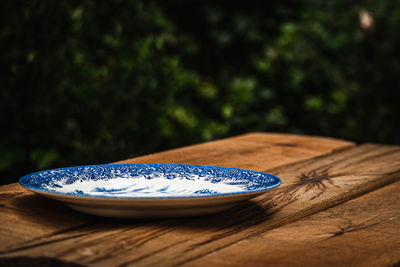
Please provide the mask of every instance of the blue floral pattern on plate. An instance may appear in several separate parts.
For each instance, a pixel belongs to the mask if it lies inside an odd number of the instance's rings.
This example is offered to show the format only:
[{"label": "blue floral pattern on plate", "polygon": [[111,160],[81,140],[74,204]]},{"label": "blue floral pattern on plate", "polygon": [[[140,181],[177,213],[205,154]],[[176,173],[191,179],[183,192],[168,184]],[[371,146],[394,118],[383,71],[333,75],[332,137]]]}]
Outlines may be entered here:
[{"label": "blue floral pattern on plate", "polygon": [[280,179],[270,174],[255,171],[232,168],[208,166],[169,164],[107,164],[105,165],[97,165],[70,167],[39,172],[27,175],[20,179],[20,184],[37,192],[42,192],[85,197],[116,198],[188,198],[219,196],[257,192],[261,192],[277,186],[281,183]]}]

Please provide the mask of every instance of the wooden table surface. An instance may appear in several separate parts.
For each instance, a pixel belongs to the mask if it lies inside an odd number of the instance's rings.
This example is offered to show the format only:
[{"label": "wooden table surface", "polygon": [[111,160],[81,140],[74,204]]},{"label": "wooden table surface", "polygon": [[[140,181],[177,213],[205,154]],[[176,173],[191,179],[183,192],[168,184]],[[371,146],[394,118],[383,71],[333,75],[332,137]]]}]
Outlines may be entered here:
[{"label": "wooden table surface", "polygon": [[319,265],[391,266],[400,264],[400,147],[371,144],[356,145],[351,142],[328,138],[282,134],[252,133],[244,135],[149,155],[118,162],[133,163],[178,163],[235,167],[268,172],[276,175],[282,179],[282,185],[250,201],[244,202],[230,210],[219,214],[195,218],[152,220],[131,219],[127,220],[105,218],[86,215],[74,211],[55,201],[43,198],[25,190],[16,183],[0,187],[0,265],[72,266],[76,265],[117,266],[240,266],[295,265],[302,266]]}]

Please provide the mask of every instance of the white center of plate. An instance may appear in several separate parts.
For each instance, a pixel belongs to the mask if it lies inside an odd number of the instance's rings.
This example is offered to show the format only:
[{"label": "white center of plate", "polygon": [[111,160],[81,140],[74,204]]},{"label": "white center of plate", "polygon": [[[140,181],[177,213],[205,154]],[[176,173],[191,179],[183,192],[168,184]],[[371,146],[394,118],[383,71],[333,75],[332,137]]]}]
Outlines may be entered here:
[{"label": "white center of plate", "polygon": [[66,184],[64,179],[56,182],[56,186],[47,186],[47,189],[56,191],[62,193],[72,193],[89,195],[94,196],[132,197],[144,197],[181,196],[189,196],[206,194],[231,193],[243,191],[243,181],[222,181],[216,182],[215,177],[210,178],[206,177],[200,177],[194,174],[189,179],[181,177],[177,177],[173,179],[168,179],[160,175],[156,177],[146,178],[144,176],[126,177],[117,177],[106,180],[78,180],[71,184]]}]

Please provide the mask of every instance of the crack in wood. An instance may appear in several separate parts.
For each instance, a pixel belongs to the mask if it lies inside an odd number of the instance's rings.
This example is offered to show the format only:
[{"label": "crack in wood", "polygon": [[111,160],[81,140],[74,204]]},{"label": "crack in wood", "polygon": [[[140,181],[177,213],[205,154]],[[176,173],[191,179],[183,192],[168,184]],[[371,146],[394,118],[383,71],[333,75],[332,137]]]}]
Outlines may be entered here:
[{"label": "crack in wood", "polygon": [[118,254],[118,252],[123,251],[125,251],[134,248],[136,249],[139,248],[148,242],[154,239],[172,231],[174,230],[172,229],[162,229],[160,230],[156,230],[142,238],[136,239],[129,243],[126,239],[125,239],[121,241],[121,245],[115,245],[114,248],[108,251],[107,255],[103,255],[98,257],[95,257],[89,261],[87,262],[90,263],[94,263],[109,258],[110,256]]},{"label": "crack in wood", "polygon": [[6,251],[2,251],[0,252],[0,256],[3,255],[5,255],[11,253],[18,252],[42,246],[52,244],[59,242],[68,240],[81,237],[87,235],[91,233],[81,233],[83,234],[78,234],[57,239],[34,244],[16,248],[15,249],[11,249]]},{"label": "crack in wood", "polygon": [[180,244],[184,243],[188,241],[189,240],[185,239],[174,243],[168,246],[162,248],[158,250],[148,254],[142,256],[132,260],[124,262],[118,265],[120,267],[124,267],[142,260],[154,255],[158,254],[171,248]]},{"label": "crack in wood", "polygon": [[[99,243],[99,241],[97,240],[91,240],[93,241],[88,241],[79,243],[79,247],[77,246],[71,247],[68,249],[61,252],[62,251],[57,252],[57,256],[60,257],[62,257],[66,255],[71,252],[79,250],[80,247],[86,248],[94,245]],[[131,227],[124,229],[119,230],[119,226],[115,225],[108,228],[112,228],[108,230],[118,229],[119,231],[110,233],[111,234],[106,234],[105,236],[110,237],[110,238],[116,235],[118,236],[122,233],[126,232],[130,230],[135,227]],[[96,228],[91,232],[87,233],[87,235],[89,235],[93,233],[98,234],[99,232],[99,226]],[[103,239],[105,237],[103,236],[102,236]],[[105,225],[106,227],[107,229],[107,225]]]},{"label": "crack in wood", "polygon": [[295,147],[298,145],[291,143],[274,143],[273,145],[279,146],[290,147]]},{"label": "crack in wood", "polygon": [[171,232],[175,229],[170,228],[172,229],[163,229],[158,231],[154,231],[154,233],[146,238],[141,239],[143,240],[138,240],[136,241],[141,241],[137,243],[135,247],[138,248],[144,245],[152,240],[154,240],[156,238]]},{"label": "crack in wood", "polygon": [[[92,226],[92,222],[90,222],[84,224],[68,228],[48,234],[44,236],[27,241],[25,246],[13,249],[8,249],[0,251],[0,255],[2,255],[13,252],[22,251],[22,250],[32,248],[43,245],[48,244],[54,243],[66,240],[69,240],[62,238],[53,240],[49,240],[44,242],[40,242],[40,240],[42,240],[64,234],[76,231],[84,228]],[[80,236],[72,236],[71,238],[79,237],[83,235],[78,235]]]},{"label": "crack in wood", "polygon": [[1,193],[0,196],[0,201],[9,199],[24,193],[25,192],[14,192],[12,193]]},{"label": "crack in wood", "polygon": [[382,152],[383,153],[374,154],[368,157],[365,157],[359,160],[360,161],[353,162],[353,164],[359,164],[366,161],[369,161],[381,158],[382,157],[386,157],[400,152],[400,148],[394,148],[388,151],[387,150]]},{"label": "crack in wood", "polygon": [[270,207],[271,203],[264,205],[263,209],[259,208],[256,206],[251,210],[249,212],[248,203],[243,204],[238,206],[231,209],[230,212],[235,214],[233,222],[229,223],[218,229],[219,231],[223,230],[228,229],[227,231],[213,236],[209,239],[204,241],[193,244],[184,251],[186,253],[196,249],[204,245],[217,241],[226,237],[234,235],[247,228],[253,226],[257,225],[272,217],[272,216],[279,211],[277,210],[266,212],[264,211]]},{"label": "crack in wood", "polygon": [[324,240],[335,238],[335,237],[345,235],[343,234],[359,231],[384,223],[390,220],[390,218],[382,221],[378,221],[370,223],[372,221],[379,217],[380,216],[376,216],[372,218],[360,223],[353,225],[353,223],[351,220],[347,220],[347,223],[343,226],[338,226],[339,230],[340,231],[332,232],[328,233],[333,235],[329,237]]}]

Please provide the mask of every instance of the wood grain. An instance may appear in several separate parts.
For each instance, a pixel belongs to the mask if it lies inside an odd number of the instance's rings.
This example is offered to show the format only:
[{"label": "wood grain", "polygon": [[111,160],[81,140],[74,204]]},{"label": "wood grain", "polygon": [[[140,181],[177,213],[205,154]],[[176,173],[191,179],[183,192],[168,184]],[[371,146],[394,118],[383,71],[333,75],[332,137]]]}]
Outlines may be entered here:
[{"label": "wood grain", "polygon": [[213,141],[158,153],[117,162],[115,163],[161,163],[207,165],[214,165],[226,167],[232,167],[248,169],[260,171],[304,160],[354,146],[352,142],[323,137],[317,137],[297,135],[264,133],[251,133],[223,140]]},{"label": "wood grain", "polygon": [[107,220],[85,227],[59,233],[29,242],[16,248],[2,249],[2,256],[12,257],[21,256],[42,256],[91,265],[152,266],[157,265],[170,266],[200,262],[202,258],[212,253],[217,253],[242,242],[264,234],[271,230],[296,221],[350,200],[400,179],[400,147],[373,145],[364,145],[271,170],[270,171],[283,179],[283,186],[257,198],[252,202],[244,203],[227,212],[212,216],[182,220],[123,221]]},{"label": "wood grain", "polygon": [[[228,166],[258,170],[263,170],[306,159],[354,146],[354,143],[330,138],[314,137],[295,135],[258,133],[244,135],[163,152],[124,161],[125,163],[129,162],[180,163]],[[45,238],[76,230],[86,226],[90,226],[94,221],[98,221],[98,218],[83,215],[66,208],[60,203],[43,198],[24,190],[18,183],[0,187],[0,252],[21,246],[27,242],[34,243]]]},{"label": "wood grain", "polygon": [[391,266],[400,262],[400,181],[340,205],[288,225],[261,234],[250,239],[246,239],[226,248],[189,262],[186,266],[276,266],[331,266]]}]

